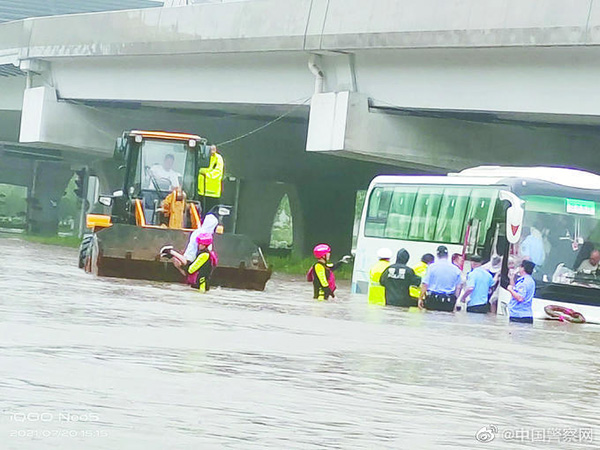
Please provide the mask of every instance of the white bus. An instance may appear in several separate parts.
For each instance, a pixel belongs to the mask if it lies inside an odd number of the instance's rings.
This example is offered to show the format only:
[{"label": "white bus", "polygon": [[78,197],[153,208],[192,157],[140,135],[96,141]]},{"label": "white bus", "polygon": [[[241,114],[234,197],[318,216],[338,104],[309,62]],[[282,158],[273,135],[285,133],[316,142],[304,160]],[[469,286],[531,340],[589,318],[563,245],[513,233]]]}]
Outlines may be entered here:
[{"label": "white bus", "polygon": [[[600,271],[580,270],[581,263],[588,260],[594,249],[600,249],[600,175],[568,168],[483,166],[444,176],[378,176],[372,181],[368,190],[359,227],[352,284],[353,293],[367,293],[369,268],[376,262],[376,251],[384,246],[395,252],[403,247],[410,252],[409,266],[416,265],[425,253],[434,253],[438,245],[445,244],[450,252],[467,256],[477,254],[488,260],[497,255],[503,258],[502,271],[507,275],[509,264],[527,258],[535,262],[536,293],[533,304],[534,319],[549,318],[544,308],[549,305],[570,308],[582,314],[588,322],[600,324]],[[501,288],[497,314],[505,314],[510,295]]]}]

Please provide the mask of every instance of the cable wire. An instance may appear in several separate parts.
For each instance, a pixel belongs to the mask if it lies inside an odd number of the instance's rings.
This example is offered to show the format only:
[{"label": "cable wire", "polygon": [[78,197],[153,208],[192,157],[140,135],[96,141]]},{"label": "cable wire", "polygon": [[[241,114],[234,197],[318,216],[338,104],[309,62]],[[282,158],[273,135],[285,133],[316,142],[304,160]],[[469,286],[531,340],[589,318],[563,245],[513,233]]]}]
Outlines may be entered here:
[{"label": "cable wire", "polygon": [[310,98],[311,97],[307,97],[300,103],[294,104],[289,110],[272,120],[244,134],[234,138],[224,141],[215,145],[218,147],[230,144],[237,141],[241,140],[254,134],[270,126],[286,117],[294,111],[299,107],[305,105]]},{"label": "cable wire", "polygon": [[[304,106],[312,97],[307,97],[291,101],[284,104],[284,106],[291,105],[289,109],[279,116],[272,120],[248,132],[215,145],[219,146],[227,145],[248,137],[265,129],[288,116],[298,108]],[[88,104],[83,101],[70,99],[62,99],[60,100],[101,114],[105,114],[114,117],[115,113],[119,115],[130,115],[130,111],[125,111],[119,108],[105,107],[100,107]],[[110,134],[96,124],[82,117],[83,121],[101,133],[108,136]],[[178,118],[174,121],[184,121],[188,122],[193,120],[193,116],[183,118]],[[226,119],[231,119],[231,117],[227,117],[215,118],[213,117],[210,119],[218,121]]]}]

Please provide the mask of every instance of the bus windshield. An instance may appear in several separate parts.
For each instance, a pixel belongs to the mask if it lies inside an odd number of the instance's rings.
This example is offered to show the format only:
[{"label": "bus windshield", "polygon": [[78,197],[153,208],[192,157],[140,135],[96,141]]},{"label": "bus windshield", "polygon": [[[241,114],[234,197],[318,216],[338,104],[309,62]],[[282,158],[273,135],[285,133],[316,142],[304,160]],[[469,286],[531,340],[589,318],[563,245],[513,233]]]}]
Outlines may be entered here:
[{"label": "bus windshield", "polygon": [[598,266],[600,243],[600,203],[594,201],[537,195],[522,196],[525,203],[525,212],[522,235],[519,247],[520,256],[531,260],[536,264],[535,279],[561,284],[573,284],[581,286],[600,288],[600,272]]}]

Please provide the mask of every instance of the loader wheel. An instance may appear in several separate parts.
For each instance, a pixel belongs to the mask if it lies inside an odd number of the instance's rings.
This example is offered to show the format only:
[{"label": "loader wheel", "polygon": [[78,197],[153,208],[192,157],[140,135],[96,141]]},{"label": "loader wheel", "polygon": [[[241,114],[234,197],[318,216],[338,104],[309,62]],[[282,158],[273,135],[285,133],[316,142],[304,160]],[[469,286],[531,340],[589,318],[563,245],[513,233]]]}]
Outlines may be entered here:
[{"label": "loader wheel", "polygon": [[85,267],[86,259],[88,257],[91,247],[93,238],[93,234],[87,234],[83,236],[83,238],[79,250],[79,254],[78,267],[82,269]]}]

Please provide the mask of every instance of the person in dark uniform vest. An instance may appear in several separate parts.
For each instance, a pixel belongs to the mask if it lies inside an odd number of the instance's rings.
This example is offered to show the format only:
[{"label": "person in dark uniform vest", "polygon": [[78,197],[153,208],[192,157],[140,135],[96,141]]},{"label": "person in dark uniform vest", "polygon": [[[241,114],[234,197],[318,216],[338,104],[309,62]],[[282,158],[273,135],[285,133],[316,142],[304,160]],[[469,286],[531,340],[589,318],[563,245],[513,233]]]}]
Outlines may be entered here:
[{"label": "person in dark uniform vest", "polygon": [[379,283],[385,287],[385,295],[386,305],[406,307],[417,306],[417,300],[410,296],[409,288],[412,286],[419,286],[421,282],[421,278],[415,274],[414,270],[406,265],[411,256],[404,248],[398,251],[396,258],[396,262],[387,268],[382,274]]}]

